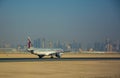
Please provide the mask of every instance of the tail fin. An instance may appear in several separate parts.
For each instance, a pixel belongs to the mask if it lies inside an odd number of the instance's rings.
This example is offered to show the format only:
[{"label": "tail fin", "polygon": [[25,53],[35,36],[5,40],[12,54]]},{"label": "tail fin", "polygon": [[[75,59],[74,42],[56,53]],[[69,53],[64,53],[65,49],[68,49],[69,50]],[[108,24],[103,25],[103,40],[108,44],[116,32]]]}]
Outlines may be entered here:
[{"label": "tail fin", "polygon": [[27,47],[30,48],[32,46],[30,37],[28,37],[28,42]]}]

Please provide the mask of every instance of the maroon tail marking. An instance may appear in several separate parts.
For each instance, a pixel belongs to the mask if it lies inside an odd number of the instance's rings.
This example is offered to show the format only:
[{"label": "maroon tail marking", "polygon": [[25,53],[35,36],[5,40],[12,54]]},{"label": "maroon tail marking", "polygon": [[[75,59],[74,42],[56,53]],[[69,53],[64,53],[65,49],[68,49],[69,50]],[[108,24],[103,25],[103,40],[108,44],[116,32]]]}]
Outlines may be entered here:
[{"label": "maroon tail marking", "polygon": [[31,46],[31,41],[32,40],[28,39],[28,48],[32,47]]}]

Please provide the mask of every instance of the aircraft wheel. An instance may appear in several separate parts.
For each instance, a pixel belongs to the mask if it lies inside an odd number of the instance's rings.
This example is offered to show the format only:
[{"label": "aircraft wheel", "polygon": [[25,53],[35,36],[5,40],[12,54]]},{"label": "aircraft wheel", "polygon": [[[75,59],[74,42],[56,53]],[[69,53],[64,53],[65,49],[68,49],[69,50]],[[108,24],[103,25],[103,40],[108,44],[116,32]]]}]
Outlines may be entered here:
[{"label": "aircraft wheel", "polygon": [[59,58],[61,58],[61,54],[60,53],[56,53],[56,57]]},{"label": "aircraft wheel", "polygon": [[52,54],[50,58],[54,58]]},{"label": "aircraft wheel", "polygon": [[38,56],[40,59],[45,56],[43,55],[39,55]]}]

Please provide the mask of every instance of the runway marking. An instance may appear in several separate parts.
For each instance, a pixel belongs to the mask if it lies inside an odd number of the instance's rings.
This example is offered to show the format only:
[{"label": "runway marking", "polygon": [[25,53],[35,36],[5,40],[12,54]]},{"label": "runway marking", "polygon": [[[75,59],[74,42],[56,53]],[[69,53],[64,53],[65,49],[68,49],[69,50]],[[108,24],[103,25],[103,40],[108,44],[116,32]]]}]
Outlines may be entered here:
[{"label": "runway marking", "polygon": [[40,61],[38,62],[45,61],[95,61],[98,60],[96,61],[105,60],[120,60],[120,56],[119,58],[113,57],[115,58],[111,57],[113,58],[104,57],[100,58],[96,57],[98,58],[94,57],[93,58],[89,57],[91,58],[59,58],[61,59],[55,58],[50,59],[52,58],[41,58],[43,59],[35,58],[0,58],[0,62],[35,62]]}]

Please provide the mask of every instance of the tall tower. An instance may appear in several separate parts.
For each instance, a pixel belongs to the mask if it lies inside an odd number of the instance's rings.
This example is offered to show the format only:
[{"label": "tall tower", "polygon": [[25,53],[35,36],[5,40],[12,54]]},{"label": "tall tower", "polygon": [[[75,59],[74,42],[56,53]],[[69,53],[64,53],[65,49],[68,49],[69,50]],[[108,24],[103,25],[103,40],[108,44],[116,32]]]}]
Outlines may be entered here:
[{"label": "tall tower", "polygon": [[113,47],[112,46],[112,45],[109,38],[107,38],[105,43],[105,47],[107,52],[111,52]]},{"label": "tall tower", "polygon": [[118,52],[120,49],[120,44],[119,40],[117,40],[116,45],[116,51]]},{"label": "tall tower", "polygon": [[42,41],[42,48],[45,48],[45,38],[43,38]]},{"label": "tall tower", "polygon": [[41,46],[41,42],[39,37],[38,39],[34,40],[34,47],[36,48],[40,48]]},{"label": "tall tower", "polygon": [[49,41],[48,46],[49,48],[53,48],[53,42],[51,41]]}]

